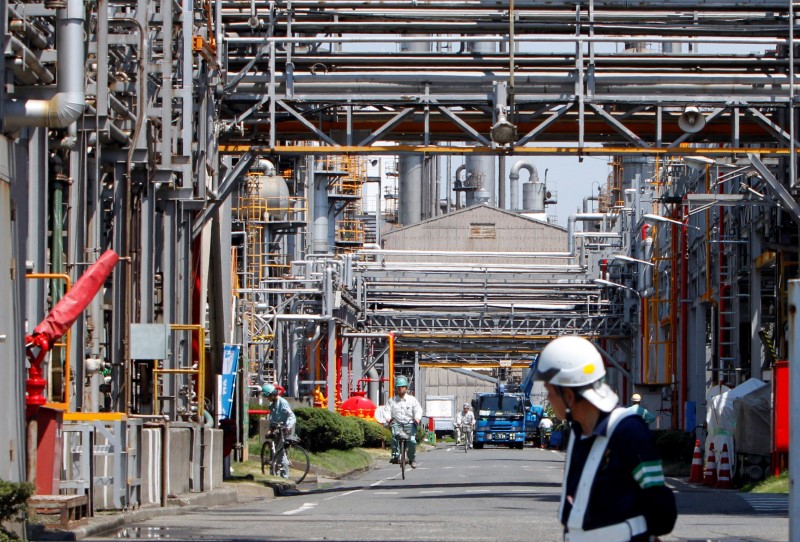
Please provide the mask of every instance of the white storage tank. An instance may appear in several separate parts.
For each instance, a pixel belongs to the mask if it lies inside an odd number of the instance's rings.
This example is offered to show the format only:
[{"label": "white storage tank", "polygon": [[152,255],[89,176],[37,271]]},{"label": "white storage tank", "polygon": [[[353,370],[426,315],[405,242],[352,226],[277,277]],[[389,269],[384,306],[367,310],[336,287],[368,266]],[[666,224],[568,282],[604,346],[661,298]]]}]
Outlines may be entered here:
[{"label": "white storage tank", "polygon": [[263,170],[263,174],[256,175],[255,179],[258,183],[260,197],[264,200],[264,204],[266,208],[264,219],[266,221],[287,221],[289,205],[289,189],[285,179],[281,176],[275,174],[275,169],[271,162],[261,158],[253,169],[258,172]]}]

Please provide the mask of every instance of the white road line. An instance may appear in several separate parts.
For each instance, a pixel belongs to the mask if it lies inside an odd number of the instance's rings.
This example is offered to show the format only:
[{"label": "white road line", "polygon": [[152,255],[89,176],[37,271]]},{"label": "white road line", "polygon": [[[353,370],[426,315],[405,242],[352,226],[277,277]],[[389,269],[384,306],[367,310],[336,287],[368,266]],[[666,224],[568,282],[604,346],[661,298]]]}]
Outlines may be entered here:
[{"label": "white road line", "polygon": [[301,507],[297,509],[284,512],[283,515],[293,515],[308,510],[312,509],[319,503],[304,503]]},{"label": "white road line", "polygon": [[479,490],[467,490],[466,493],[490,493],[490,490],[486,489],[483,489]]},{"label": "white road line", "polygon": [[515,489],[517,490],[512,490],[512,493],[536,493],[536,491],[527,489],[526,490],[520,489]]},{"label": "white road line", "polygon": [[399,493],[400,492],[394,491],[376,491],[378,492],[374,492],[374,494],[379,495],[395,495]]},{"label": "white road line", "polygon": [[362,491],[361,489],[355,489],[357,490],[352,490],[344,493],[338,494],[326,498],[323,500],[331,500],[336,498],[343,497]]},{"label": "white road line", "polygon": [[420,494],[441,494],[446,492],[443,490],[429,490],[427,491],[420,491]]}]

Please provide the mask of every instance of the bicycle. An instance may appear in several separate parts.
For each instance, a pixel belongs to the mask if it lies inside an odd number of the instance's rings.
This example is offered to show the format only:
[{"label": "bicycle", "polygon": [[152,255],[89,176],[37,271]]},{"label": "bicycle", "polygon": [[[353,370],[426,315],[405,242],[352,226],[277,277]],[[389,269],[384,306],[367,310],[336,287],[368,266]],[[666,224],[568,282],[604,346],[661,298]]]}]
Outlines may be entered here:
[{"label": "bicycle", "polygon": [[398,462],[400,466],[402,478],[405,479],[405,468],[407,461],[407,444],[411,437],[405,431],[402,427],[399,427],[395,433],[398,443],[399,453]]},{"label": "bicycle", "polygon": [[470,446],[472,442],[472,428],[471,424],[466,423],[462,423],[460,427],[460,431],[464,446],[465,453],[467,453]]},{"label": "bicycle", "polygon": [[[268,474],[288,478],[299,484],[303,481],[309,472],[310,464],[309,453],[299,444],[300,439],[293,435],[284,437],[284,425],[279,425],[267,435],[261,449],[261,466],[262,474]],[[288,461],[288,474],[284,469],[282,458],[284,447]]]}]

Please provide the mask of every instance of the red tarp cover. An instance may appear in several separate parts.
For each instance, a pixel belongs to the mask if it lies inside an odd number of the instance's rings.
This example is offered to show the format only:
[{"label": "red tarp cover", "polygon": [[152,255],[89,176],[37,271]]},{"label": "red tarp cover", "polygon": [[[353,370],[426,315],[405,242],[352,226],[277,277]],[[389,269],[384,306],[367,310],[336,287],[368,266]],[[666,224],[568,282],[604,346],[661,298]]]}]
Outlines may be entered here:
[{"label": "red tarp cover", "polygon": [[94,297],[109,275],[120,258],[113,250],[108,250],[92,265],[86,270],[69,291],[56,305],[44,319],[34,329],[33,335],[41,335],[45,337],[50,345],[63,336]]}]

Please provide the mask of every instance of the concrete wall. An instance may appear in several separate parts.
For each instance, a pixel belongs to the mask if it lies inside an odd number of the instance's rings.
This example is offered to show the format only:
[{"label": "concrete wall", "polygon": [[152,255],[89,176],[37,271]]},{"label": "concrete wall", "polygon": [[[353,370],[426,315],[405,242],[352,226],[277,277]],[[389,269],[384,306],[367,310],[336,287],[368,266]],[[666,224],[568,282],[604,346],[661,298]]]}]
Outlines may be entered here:
[{"label": "concrete wall", "polygon": [[187,428],[174,428],[170,427],[168,445],[169,449],[167,471],[167,493],[168,497],[174,497],[190,491],[191,487],[190,479],[191,474],[192,432]]},{"label": "concrete wall", "polygon": [[142,480],[141,501],[142,505],[148,505],[159,504],[161,501],[161,481],[162,431],[160,428],[144,428],[142,435],[142,443],[140,451],[142,462]]},{"label": "concrete wall", "polygon": [[223,431],[218,429],[203,428],[203,437],[205,445],[203,449],[203,481],[202,490],[205,491],[221,487],[223,482]]}]

